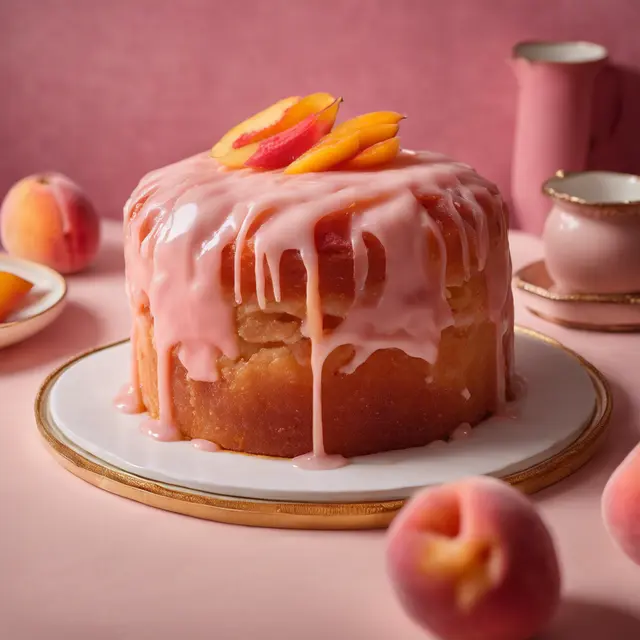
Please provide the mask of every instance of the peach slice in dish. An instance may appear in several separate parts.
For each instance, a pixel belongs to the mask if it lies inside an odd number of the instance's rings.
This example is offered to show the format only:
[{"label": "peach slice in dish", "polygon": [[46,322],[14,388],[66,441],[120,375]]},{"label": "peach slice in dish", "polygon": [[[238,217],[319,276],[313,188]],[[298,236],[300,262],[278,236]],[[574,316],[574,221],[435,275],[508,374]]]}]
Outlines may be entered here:
[{"label": "peach slice in dish", "polygon": [[33,287],[33,283],[11,272],[0,271],[0,322],[3,322],[12,313],[17,310]]},{"label": "peach slice in dish", "polygon": [[16,257],[0,251],[0,349],[24,340],[39,332],[57,319],[65,306],[67,287],[64,277],[58,272],[42,264]]}]

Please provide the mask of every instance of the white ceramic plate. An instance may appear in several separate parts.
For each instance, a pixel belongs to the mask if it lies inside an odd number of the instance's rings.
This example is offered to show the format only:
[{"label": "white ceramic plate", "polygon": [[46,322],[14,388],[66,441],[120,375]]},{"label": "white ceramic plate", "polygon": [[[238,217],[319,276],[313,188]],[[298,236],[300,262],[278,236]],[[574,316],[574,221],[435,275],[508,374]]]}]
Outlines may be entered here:
[{"label": "white ceramic plate", "polygon": [[75,446],[118,468],[148,479],[215,494],[256,499],[313,502],[349,502],[400,499],[407,497],[420,487],[454,480],[469,475],[482,474],[502,477],[525,469],[554,455],[576,440],[593,417],[597,404],[596,391],[588,371],[575,356],[539,338],[520,333],[516,337],[516,358],[519,373],[526,381],[529,389],[520,404],[518,419],[493,418],[476,427],[468,438],[439,445],[355,458],[345,467],[328,471],[311,471],[295,468],[289,460],[264,458],[225,452],[211,453],[196,450],[187,442],[158,442],[141,433],[138,427],[144,416],[121,415],[113,405],[113,398],[129,374],[130,344],[126,342],[85,356],[66,368],[53,384],[48,395],[48,418]]},{"label": "white ceramic plate", "polygon": [[66,298],[67,287],[64,277],[55,271],[43,265],[0,253],[0,271],[11,272],[35,284],[20,309],[0,323],[0,348],[22,341],[36,334],[54,321],[62,312]]}]

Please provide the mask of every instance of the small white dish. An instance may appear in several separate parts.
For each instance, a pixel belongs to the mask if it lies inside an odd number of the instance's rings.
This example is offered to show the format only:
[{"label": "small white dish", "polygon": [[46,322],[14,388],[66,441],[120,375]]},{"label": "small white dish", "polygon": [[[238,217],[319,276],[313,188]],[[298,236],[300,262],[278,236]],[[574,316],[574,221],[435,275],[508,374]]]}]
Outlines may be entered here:
[{"label": "small white dish", "polygon": [[518,295],[522,296],[526,308],[532,313],[548,321],[577,329],[611,332],[627,332],[640,331],[640,294],[601,294],[567,293],[557,288],[542,259],[523,267],[514,274],[514,283]]},{"label": "small white dish", "polygon": [[601,402],[602,393],[586,366],[575,354],[535,334],[520,330],[516,333],[516,359],[518,372],[526,382],[527,390],[519,404],[516,417],[494,417],[477,426],[468,437],[418,448],[354,458],[348,466],[326,471],[310,471],[297,468],[288,460],[221,452],[211,453],[198,450],[188,442],[159,442],[141,433],[139,426],[145,415],[124,415],[114,407],[113,400],[127,374],[131,350],[128,341],[83,355],[62,368],[46,384],[42,419],[54,426],[81,455],[87,454],[137,477],[210,494],[262,500],[299,501],[310,503],[337,503],[405,499],[421,487],[481,474],[502,477],[522,474],[572,447],[590,425],[600,422],[610,409]]},{"label": "small white dish", "polygon": [[30,261],[14,257],[4,253],[0,253],[0,271],[13,273],[33,283],[34,286],[19,309],[0,324],[0,349],[24,340],[36,334],[52,323],[62,312],[66,300],[67,286],[63,276],[50,268]]}]

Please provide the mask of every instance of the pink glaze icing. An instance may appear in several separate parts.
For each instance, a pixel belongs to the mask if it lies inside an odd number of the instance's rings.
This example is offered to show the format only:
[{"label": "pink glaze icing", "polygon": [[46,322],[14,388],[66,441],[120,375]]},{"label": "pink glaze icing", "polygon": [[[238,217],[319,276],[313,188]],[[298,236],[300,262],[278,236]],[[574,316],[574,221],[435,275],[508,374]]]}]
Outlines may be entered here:
[{"label": "pink glaze icing", "polygon": [[143,413],[144,409],[140,395],[136,387],[132,384],[126,384],[121,387],[113,402],[117,408],[124,413],[131,414]]},{"label": "pink glaze icing", "polygon": [[348,465],[348,460],[340,455],[333,454],[329,455],[324,453],[320,455],[313,452],[295,457],[293,460],[293,465],[298,468],[306,470],[327,470],[339,468]]},{"label": "pink glaze icing", "polygon": [[[486,219],[477,199],[484,198],[500,211],[502,201],[496,188],[469,167],[437,153],[402,151],[392,165],[377,171],[337,171],[289,176],[281,172],[225,171],[205,152],[145,175],[124,208],[127,221],[134,205],[147,198],[126,228],[125,248],[127,288],[135,323],[140,310],[147,302],[154,321],[154,341],[158,356],[158,382],[160,423],[173,424],[170,382],[170,353],[175,346],[191,380],[216,381],[218,357],[222,354],[232,359],[238,358],[233,305],[223,294],[220,273],[223,248],[235,243],[235,302],[241,304],[240,258],[251,228],[254,240],[257,301],[262,309],[266,305],[264,264],[270,271],[275,299],[280,301],[279,264],[284,251],[297,250],[307,271],[306,318],[302,331],[310,339],[313,380],[313,452],[295,460],[303,468],[336,468],[346,461],[325,454],[322,419],[321,374],[327,355],[345,343],[354,346],[356,356],[343,370],[351,373],[377,349],[397,348],[431,363],[436,362],[441,332],[454,322],[446,294],[446,246],[440,229],[417,198],[438,195],[457,226],[462,244],[464,277],[469,277],[469,247],[473,241],[479,268],[487,274],[489,314],[501,338],[509,328],[510,284],[511,265],[508,251],[489,252],[489,234]],[[332,333],[324,333],[319,285],[318,258],[314,234],[316,224],[330,213],[351,210],[351,241],[354,259],[355,301],[343,322]],[[363,238],[365,232],[376,236],[386,253],[386,278],[384,291],[375,308],[367,304],[363,295],[369,260]],[[500,338],[496,356],[497,404],[505,403],[505,362]],[[428,259],[424,234],[431,234],[439,247],[440,260]],[[139,390],[136,358],[132,359],[131,384]],[[459,213],[460,205],[473,212],[473,228]],[[358,202],[375,202],[360,216]],[[498,213],[502,233],[506,235],[506,220]]]},{"label": "pink glaze icing", "polygon": [[162,442],[171,442],[183,440],[181,433],[177,427],[163,419],[157,420],[151,418],[147,418],[142,421],[139,428],[142,433]]},{"label": "pink glaze icing", "polygon": [[465,422],[460,424],[454,431],[451,435],[451,439],[452,441],[465,439],[471,435],[472,429],[471,425]]},{"label": "pink glaze icing", "polygon": [[190,442],[193,447],[198,450],[205,452],[217,452],[222,450],[220,446],[217,444],[208,440],[202,439],[192,439]]}]

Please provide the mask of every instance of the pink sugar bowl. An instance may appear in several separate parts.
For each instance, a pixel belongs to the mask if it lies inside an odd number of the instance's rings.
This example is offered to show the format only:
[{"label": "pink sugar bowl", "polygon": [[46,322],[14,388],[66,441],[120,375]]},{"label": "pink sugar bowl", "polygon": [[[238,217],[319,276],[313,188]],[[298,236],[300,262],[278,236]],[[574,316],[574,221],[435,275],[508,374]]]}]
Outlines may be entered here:
[{"label": "pink sugar bowl", "polygon": [[543,191],[553,202],[544,226],[543,235],[546,269],[554,282],[556,291],[563,293],[620,294],[640,292],[640,176],[606,171],[559,172],[543,183]]}]

